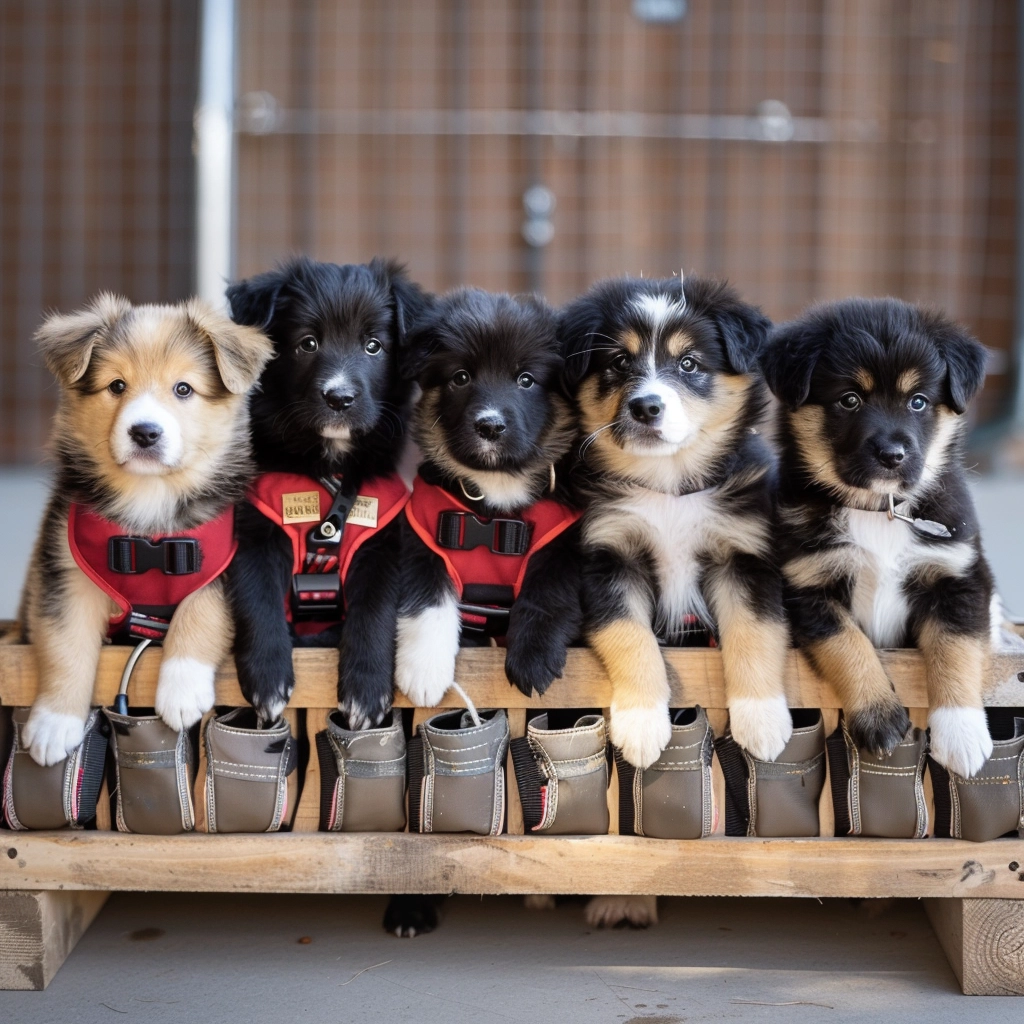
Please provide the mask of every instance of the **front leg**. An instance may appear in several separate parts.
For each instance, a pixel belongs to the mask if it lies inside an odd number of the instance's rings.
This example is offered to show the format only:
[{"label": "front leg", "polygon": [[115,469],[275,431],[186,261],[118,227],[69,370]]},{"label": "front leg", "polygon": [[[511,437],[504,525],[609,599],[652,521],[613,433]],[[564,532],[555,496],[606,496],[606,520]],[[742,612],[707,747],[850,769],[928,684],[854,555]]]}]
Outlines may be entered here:
[{"label": "front leg", "polygon": [[784,676],[789,637],[783,610],[781,577],[773,567],[758,556],[747,554],[736,554],[725,563],[709,569],[705,583],[710,608],[718,626],[730,727],[733,738],[757,760],[772,761],[781,754],[792,733],[792,721],[784,692]]},{"label": "front leg", "polygon": [[244,502],[237,508],[236,519],[239,547],[225,575],[225,585],[235,626],[235,659],[242,696],[253,705],[263,723],[274,722],[284,709],[294,688],[292,643],[285,612],[292,574],[292,551],[287,535],[249,504]]},{"label": "front leg", "polygon": [[530,559],[520,592],[512,608],[507,639],[505,668],[508,679],[529,697],[534,691],[543,695],[555,678],[560,678],[565,666],[568,646],[582,634],[581,580],[578,525],[566,531]]},{"label": "front leg", "polygon": [[395,683],[416,707],[436,707],[453,683],[461,630],[461,623],[456,592],[441,558],[427,548],[403,518],[401,525],[401,592],[399,602],[395,664]]},{"label": "front leg", "polygon": [[219,577],[183,599],[173,614],[164,643],[164,655],[160,668],[154,706],[156,712],[171,729],[184,731],[196,723],[215,704],[215,671],[230,653],[234,632],[223,582]]},{"label": "front leg", "polygon": [[649,577],[641,565],[608,548],[598,548],[588,551],[583,573],[583,597],[587,637],[609,676],[612,687],[609,732],[612,743],[619,747],[627,761],[643,769],[656,760],[671,738],[671,726],[668,712],[669,688],[664,660],[651,625],[655,598]]},{"label": "front leg", "polygon": [[346,714],[351,729],[376,727],[391,708],[394,681],[396,623],[400,582],[399,553],[400,523],[396,520],[365,542],[354,555],[345,580],[346,615],[339,646],[338,706]]}]

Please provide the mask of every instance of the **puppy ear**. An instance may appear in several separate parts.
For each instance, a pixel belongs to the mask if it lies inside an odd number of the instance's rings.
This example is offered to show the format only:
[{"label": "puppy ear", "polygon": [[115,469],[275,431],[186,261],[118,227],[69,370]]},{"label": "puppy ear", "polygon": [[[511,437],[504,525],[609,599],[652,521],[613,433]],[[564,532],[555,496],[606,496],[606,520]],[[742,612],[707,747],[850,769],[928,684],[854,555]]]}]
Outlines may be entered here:
[{"label": "puppy ear", "polygon": [[287,275],[284,271],[278,270],[260,274],[230,285],[226,291],[231,317],[236,323],[264,330],[270,325],[277,307],[280,293],[285,283]]},{"label": "puppy ear", "polygon": [[760,366],[770,390],[791,410],[795,410],[805,403],[809,394],[812,375],[824,344],[824,329],[819,325],[812,327],[800,320],[777,326],[771,333],[766,347],[760,356]]},{"label": "puppy ear", "polygon": [[440,313],[437,304],[432,304],[422,311],[410,326],[403,343],[399,349],[398,371],[401,378],[408,381],[417,379],[427,364],[438,343],[437,333],[439,326]]},{"label": "puppy ear", "polygon": [[70,386],[82,378],[88,367],[95,345],[102,335],[113,327],[119,319],[131,310],[131,304],[127,299],[108,293],[100,293],[85,309],[69,314],[51,314],[36,331],[34,338],[41,351],[48,369],[63,387]]},{"label": "puppy ear", "polygon": [[563,359],[562,384],[567,395],[573,396],[588,373],[595,339],[599,339],[602,318],[598,302],[585,297],[566,306],[558,316],[557,331],[559,345]]},{"label": "puppy ear", "polygon": [[393,335],[400,350],[406,347],[410,332],[426,313],[432,304],[433,298],[408,278],[404,265],[395,260],[377,257],[370,261],[369,269],[376,280],[390,292],[394,310]]},{"label": "puppy ear", "polygon": [[712,312],[723,341],[728,362],[734,373],[741,374],[751,373],[758,368],[760,358],[765,349],[772,326],[770,321],[758,307],[737,301],[722,304],[721,308]]},{"label": "puppy ear", "polygon": [[263,332],[253,327],[236,323],[213,310],[208,304],[198,299],[190,299],[185,304],[185,311],[191,327],[209,341],[213,349],[218,371],[227,390],[234,394],[246,394],[258,380],[264,368],[275,352],[271,341]]},{"label": "puppy ear", "polygon": [[950,407],[957,413],[962,415],[984,382],[987,354],[985,348],[966,329],[942,316],[937,314],[929,318],[928,329],[947,365],[947,399]]}]

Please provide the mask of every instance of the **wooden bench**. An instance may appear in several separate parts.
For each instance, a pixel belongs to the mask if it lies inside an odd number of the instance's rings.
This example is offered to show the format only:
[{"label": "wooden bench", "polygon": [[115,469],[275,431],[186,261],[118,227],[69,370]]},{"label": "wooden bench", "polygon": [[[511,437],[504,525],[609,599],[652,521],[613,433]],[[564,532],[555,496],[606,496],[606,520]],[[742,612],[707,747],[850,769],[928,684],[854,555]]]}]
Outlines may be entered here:
[{"label": "wooden bench", "polygon": [[[543,893],[925,898],[929,917],[966,994],[1024,994],[1024,840],[1008,839],[979,844],[953,840],[899,840],[832,838],[830,786],[825,785],[820,806],[822,839],[770,839],[715,837],[697,841],[670,841],[618,836],[526,837],[510,762],[508,834],[493,838],[459,835],[317,833],[319,781],[315,754],[301,773],[291,832],[255,835],[190,834],[168,838],[112,832],[104,801],[96,832],[0,832],[0,988],[44,988],[96,914],[109,891],[528,894]],[[611,688],[597,660],[588,650],[572,650],[565,674],[544,699],[525,699],[504,677],[501,651],[467,648],[460,655],[457,677],[479,708],[507,707],[513,736],[523,734],[527,709],[537,707],[608,707]],[[295,652],[297,684],[288,712],[295,734],[312,738],[335,705],[336,655],[333,651],[305,650]],[[721,655],[712,649],[666,650],[675,705],[704,705],[718,733],[725,725]],[[36,692],[35,662],[30,647],[0,644],[0,704],[30,705]],[[791,706],[822,708],[829,732],[838,718],[836,695],[795,652],[787,665],[787,693]],[[925,725],[927,703],[922,662],[915,651],[886,651],[882,659],[916,725]],[[987,700],[994,706],[1024,707],[1024,657],[1000,653],[992,659]],[[124,647],[103,650],[93,702],[110,706],[129,650]],[[152,704],[161,652],[146,651],[132,679],[132,704]],[[242,700],[232,665],[218,675],[217,704],[241,704]],[[718,806],[724,809],[724,784],[716,759],[714,773]],[[614,774],[609,796],[613,832],[617,826],[617,794]],[[423,721],[437,709],[415,709],[414,722]]]}]

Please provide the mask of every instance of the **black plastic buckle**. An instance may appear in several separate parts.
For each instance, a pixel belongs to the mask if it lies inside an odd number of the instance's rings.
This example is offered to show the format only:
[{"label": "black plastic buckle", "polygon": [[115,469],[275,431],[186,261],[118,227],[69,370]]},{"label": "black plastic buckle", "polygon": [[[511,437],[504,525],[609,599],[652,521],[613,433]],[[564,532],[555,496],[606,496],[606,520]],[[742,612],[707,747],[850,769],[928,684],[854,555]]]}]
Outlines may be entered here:
[{"label": "black plastic buckle", "polygon": [[199,571],[201,560],[200,544],[195,538],[165,538],[157,542],[141,537],[122,536],[110,538],[108,542],[108,568],[114,573],[134,575],[157,569],[167,575],[189,575]]},{"label": "black plastic buckle", "polygon": [[318,620],[337,617],[341,608],[341,587],[340,576],[338,572],[325,573],[297,574],[292,577],[292,603],[293,619],[297,621],[308,620]]},{"label": "black plastic buckle", "polygon": [[480,546],[488,547],[495,554],[521,556],[528,552],[531,528],[529,524],[521,520],[496,518],[485,523],[471,513],[447,511],[441,513],[438,520],[437,541],[443,548],[457,550],[472,550]]}]

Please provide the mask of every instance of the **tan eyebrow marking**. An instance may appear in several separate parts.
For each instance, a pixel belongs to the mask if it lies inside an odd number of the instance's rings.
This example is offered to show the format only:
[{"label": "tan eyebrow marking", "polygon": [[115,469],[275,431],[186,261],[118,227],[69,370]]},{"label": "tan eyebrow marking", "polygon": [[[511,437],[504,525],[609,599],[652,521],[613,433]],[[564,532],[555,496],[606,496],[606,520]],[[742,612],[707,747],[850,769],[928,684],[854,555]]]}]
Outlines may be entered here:
[{"label": "tan eyebrow marking", "polygon": [[909,369],[901,373],[897,380],[897,387],[900,392],[908,394],[915,390],[918,386],[919,382],[919,375],[917,370],[913,369]]},{"label": "tan eyebrow marking", "polygon": [[633,355],[638,355],[641,350],[643,342],[638,333],[633,330],[626,330],[621,335],[620,340],[624,347]]},{"label": "tan eyebrow marking", "polygon": [[859,368],[853,375],[856,382],[866,391],[870,392],[874,388],[875,384],[874,378],[870,372],[863,368]]},{"label": "tan eyebrow marking", "polygon": [[677,331],[671,334],[666,340],[666,346],[670,355],[674,357],[680,357],[686,350],[692,346],[692,340],[685,332]]}]

